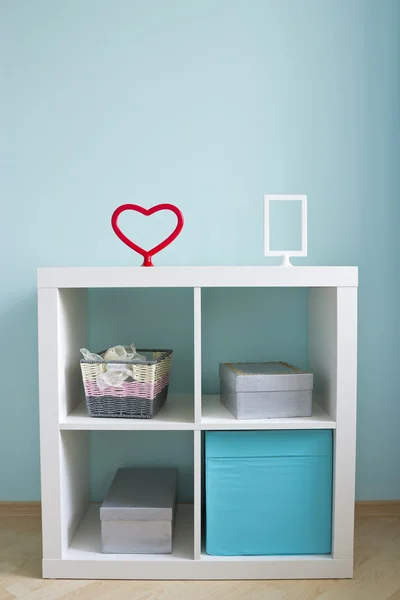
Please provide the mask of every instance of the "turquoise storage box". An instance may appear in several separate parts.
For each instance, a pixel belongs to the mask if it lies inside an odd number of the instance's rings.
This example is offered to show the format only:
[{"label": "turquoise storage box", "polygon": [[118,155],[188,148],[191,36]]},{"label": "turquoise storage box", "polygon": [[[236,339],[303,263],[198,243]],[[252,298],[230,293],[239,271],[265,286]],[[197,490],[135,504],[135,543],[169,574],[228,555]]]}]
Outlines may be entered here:
[{"label": "turquoise storage box", "polygon": [[217,556],[260,555],[330,554],[331,549],[332,491],[332,430],[280,430],[276,431],[214,431],[206,433],[205,459],[206,463],[206,553]]}]

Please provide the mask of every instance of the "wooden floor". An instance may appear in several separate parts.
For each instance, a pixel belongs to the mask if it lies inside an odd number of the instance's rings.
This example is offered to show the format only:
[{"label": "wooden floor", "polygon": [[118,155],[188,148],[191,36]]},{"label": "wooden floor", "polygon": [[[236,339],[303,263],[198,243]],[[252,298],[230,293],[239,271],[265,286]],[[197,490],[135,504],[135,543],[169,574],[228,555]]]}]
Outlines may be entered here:
[{"label": "wooden floor", "polygon": [[197,582],[85,581],[54,581],[41,579],[41,549],[40,520],[36,518],[0,518],[0,600],[13,600],[18,597],[27,600],[55,600],[62,599],[93,600],[229,600],[329,600],[400,600],[400,516],[358,516],[356,520],[356,561],[355,576],[353,580],[324,581],[201,581]]}]

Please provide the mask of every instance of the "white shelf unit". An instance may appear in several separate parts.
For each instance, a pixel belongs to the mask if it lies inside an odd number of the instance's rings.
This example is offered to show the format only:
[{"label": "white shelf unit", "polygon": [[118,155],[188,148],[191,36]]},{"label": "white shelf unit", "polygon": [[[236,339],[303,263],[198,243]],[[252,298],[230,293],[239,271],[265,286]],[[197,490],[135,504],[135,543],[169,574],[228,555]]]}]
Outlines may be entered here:
[{"label": "white shelf unit", "polygon": [[[40,422],[43,550],[43,576],[47,578],[114,579],[269,579],[352,578],[353,566],[357,365],[357,298],[358,272],[356,267],[141,267],[72,268],[40,268],[38,272]],[[203,552],[201,531],[202,431],[230,429],[332,429],[334,436],[332,551],[331,555],[295,556],[213,557]],[[219,403],[218,395],[202,395],[201,334],[201,298],[204,287],[308,287],[308,337],[309,367],[314,374],[315,389],[313,415],[309,418],[238,421]],[[193,287],[194,319],[194,389],[192,394],[171,394],[164,408],[151,420],[91,419],[86,414],[79,363],[79,348],[87,345],[87,289],[92,288],[136,288]],[[178,510],[172,555],[106,555],[101,552],[98,506],[89,503],[89,432],[100,430],[125,431],[184,430],[193,431],[194,457],[194,505],[181,505]]]}]

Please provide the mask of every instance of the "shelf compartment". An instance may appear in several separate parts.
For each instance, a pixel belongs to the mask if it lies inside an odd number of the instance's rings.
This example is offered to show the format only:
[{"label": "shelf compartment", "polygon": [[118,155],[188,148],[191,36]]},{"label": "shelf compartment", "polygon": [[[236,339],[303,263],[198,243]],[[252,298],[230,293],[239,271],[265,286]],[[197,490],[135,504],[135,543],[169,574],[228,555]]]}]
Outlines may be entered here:
[{"label": "shelf compartment", "polygon": [[353,560],[338,560],[328,555],[214,557],[202,552],[199,560],[193,560],[193,505],[178,505],[172,554],[102,554],[101,549],[101,536],[99,512],[100,506],[91,504],[69,547],[65,552],[62,559],[44,559],[43,564],[43,577],[75,579],[122,579],[133,580],[178,579],[182,580],[199,579],[291,579],[351,577],[353,565]]},{"label": "shelf compartment", "polygon": [[219,395],[202,395],[202,411],[201,428],[205,430],[243,430],[247,429],[251,430],[260,429],[264,430],[301,429],[336,429],[336,422],[317,404],[313,403],[313,411],[311,417],[280,418],[266,419],[260,419],[238,420],[221,404]]},{"label": "shelf compartment", "polygon": [[183,561],[192,561],[194,544],[193,539],[193,505],[183,504],[178,505],[173,540],[173,550],[171,554],[103,554],[101,548],[101,541],[100,504],[92,504],[86,513],[63,559],[77,561],[99,561],[106,562],[127,561],[139,563],[148,563]]},{"label": "shelf compartment", "polygon": [[89,417],[84,402],[80,403],[69,415],[61,419],[59,425],[61,430],[140,430],[194,430],[194,403],[193,394],[169,394],[166,403],[156,415],[151,419],[131,419],[109,418],[97,418]]}]

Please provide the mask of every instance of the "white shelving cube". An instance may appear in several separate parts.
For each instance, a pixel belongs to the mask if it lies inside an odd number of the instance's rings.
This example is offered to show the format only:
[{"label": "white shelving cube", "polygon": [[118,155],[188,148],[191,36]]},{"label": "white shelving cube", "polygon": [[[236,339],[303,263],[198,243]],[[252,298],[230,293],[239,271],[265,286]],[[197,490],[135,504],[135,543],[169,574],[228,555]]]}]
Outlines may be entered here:
[{"label": "white shelving cube", "polygon": [[[38,272],[40,428],[43,540],[43,576],[47,578],[132,579],[269,579],[352,578],[353,568],[357,364],[357,298],[358,272],[356,267],[158,267],[72,268],[40,268]],[[289,556],[221,557],[209,556],[202,550],[201,527],[202,467],[202,431],[233,429],[332,429],[334,434],[334,457],[332,553],[326,556]],[[308,287],[309,301],[308,327],[309,369],[314,373],[315,403],[311,418],[250,420],[238,421],[219,403],[219,397],[202,395],[201,334],[201,295],[204,287]],[[170,394],[165,406],[152,420],[108,419],[89,418],[86,412],[79,363],[79,348],[87,346],[87,290],[91,288],[134,288],[193,287],[194,319],[194,389],[192,394]],[[89,432],[98,430],[193,431],[194,457],[194,506],[181,505],[178,510],[172,555],[106,555],[101,552],[98,507],[89,503]]]}]

